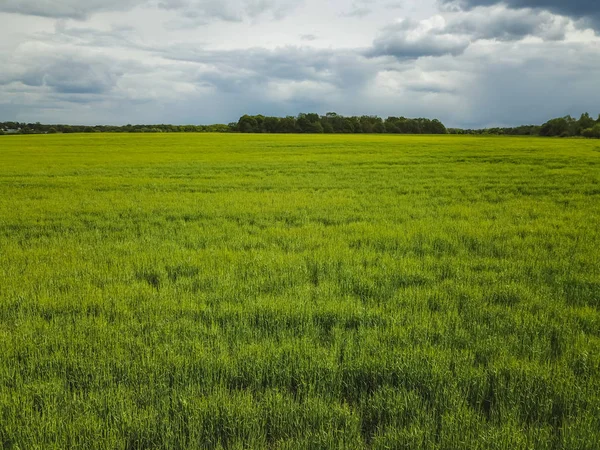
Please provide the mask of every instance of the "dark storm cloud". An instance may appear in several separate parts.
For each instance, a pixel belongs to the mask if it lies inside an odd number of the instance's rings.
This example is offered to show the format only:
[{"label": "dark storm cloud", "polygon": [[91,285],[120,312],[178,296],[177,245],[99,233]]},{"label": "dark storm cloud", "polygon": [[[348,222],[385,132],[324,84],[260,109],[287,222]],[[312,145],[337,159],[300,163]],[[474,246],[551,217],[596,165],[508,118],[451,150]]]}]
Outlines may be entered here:
[{"label": "dark storm cloud", "polygon": [[600,1],[596,0],[494,0],[440,0],[441,3],[449,6],[455,5],[464,9],[468,9],[480,6],[488,6],[500,4],[504,4],[511,8],[522,8],[543,9],[558,14],[578,19],[584,19],[585,22],[596,27],[596,29],[600,29]]}]

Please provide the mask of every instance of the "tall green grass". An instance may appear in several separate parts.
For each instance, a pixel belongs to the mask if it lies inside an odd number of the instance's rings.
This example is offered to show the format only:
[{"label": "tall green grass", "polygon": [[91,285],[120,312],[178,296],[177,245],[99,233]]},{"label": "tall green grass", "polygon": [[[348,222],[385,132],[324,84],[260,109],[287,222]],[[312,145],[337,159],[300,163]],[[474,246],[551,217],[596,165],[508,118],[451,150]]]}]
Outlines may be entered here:
[{"label": "tall green grass", "polygon": [[511,138],[360,136],[179,135],[75,135],[0,137],[0,447],[7,449],[117,448],[122,449],[308,449],[331,448],[414,449],[598,449],[600,438],[600,149],[594,141]]}]

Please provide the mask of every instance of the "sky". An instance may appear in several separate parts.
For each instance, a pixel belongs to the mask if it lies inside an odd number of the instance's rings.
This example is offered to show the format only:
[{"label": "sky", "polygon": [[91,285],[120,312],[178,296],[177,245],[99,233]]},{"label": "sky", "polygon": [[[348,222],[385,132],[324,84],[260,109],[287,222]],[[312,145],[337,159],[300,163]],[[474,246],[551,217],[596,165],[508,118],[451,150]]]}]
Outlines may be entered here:
[{"label": "sky", "polygon": [[579,0],[331,0],[0,0],[0,121],[84,124],[170,123],[177,124],[230,123],[245,113],[284,116],[306,112],[438,118],[448,126],[470,128],[542,123],[553,117],[600,113],[600,0]]}]

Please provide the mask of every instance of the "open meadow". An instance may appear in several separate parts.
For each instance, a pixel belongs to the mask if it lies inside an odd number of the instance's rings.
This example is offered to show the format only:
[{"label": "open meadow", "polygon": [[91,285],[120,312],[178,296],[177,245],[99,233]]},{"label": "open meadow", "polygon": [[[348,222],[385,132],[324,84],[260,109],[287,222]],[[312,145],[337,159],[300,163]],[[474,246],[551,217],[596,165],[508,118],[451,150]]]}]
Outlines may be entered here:
[{"label": "open meadow", "polygon": [[0,136],[0,447],[4,449],[450,449],[600,449],[600,142],[593,140],[446,136],[171,134]]}]

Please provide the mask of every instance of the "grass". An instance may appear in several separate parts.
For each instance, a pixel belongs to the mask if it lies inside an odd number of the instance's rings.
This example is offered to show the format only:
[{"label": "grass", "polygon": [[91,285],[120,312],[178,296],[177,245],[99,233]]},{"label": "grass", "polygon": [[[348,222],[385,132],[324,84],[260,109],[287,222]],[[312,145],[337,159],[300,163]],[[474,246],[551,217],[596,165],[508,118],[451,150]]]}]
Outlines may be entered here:
[{"label": "grass", "polygon": [[0,446],[4,449],[264,449],[598,449],[600,436],[600,148],[595,141],[507,138],[379,136],[189,135],[112,135],[20,136],[0,138]]}]

